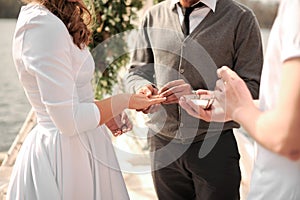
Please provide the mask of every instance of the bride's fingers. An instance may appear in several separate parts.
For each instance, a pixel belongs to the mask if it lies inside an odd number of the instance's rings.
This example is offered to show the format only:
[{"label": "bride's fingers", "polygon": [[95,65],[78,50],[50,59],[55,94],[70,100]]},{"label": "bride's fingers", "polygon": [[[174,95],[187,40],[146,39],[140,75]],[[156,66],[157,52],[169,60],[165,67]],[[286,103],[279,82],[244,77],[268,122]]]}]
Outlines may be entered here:
[{"label": "bride's fingers", "polygon": [[122,117],[121,117],[123,125],[121,127],[122,132],[127,132],[131,130],[132,130],[132,123],[129,118],[127,114],[125,113],[127,112],[123,112],[122,115]]},{"label": "bride's fingers", "polygon": [[150,105],[159,104],[165,101],[166,101],[167,98],[165,97],[157,97],[155,98],[151,98],[149,99]]},{"label": "bride's fingers", "polygon": [[133,125],[130,121],[130,123],[127,123],[127,131],[131,131],[133,127]]},{"label": "bride's fingers", "polygon": [[122,134],[122,130],[118,129],[112,132],[113,136],[117,137],[118,136]]}]

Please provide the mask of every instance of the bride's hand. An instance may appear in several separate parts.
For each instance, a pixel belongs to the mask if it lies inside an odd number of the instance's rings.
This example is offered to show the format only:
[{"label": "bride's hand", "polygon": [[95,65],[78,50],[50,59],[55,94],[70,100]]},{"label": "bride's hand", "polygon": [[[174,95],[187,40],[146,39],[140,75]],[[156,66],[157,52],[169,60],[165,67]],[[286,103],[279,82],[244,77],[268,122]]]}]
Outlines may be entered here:
[{"label": "bride's hand", "polygon": [[106,123],[107,128],[111,131],[114,136],[119,136],[126,132],[131,131],[133,126],[131,122],[128,117],[128,116],[124,110],[123,112],[112,119]]},{"label": "bride's hand", "polygon": [[146,109],[153,105],[160,104],[165,101],[166,101],[166,98],[164,97],[160,97],[157,95],[153,95],[149,97],[145,95],[141,94],[133,94],[130,98],[129,104],[129,108],[131,109],[142,110]]},{"label": "bride's hand", "polygon": [[[148,97],[152,97],[150,96],[156,95],[158,94],[158,90],[155,85],[151,84],[148,84],[141,88],[137,91],[137,94],[141,94],[146,96]],[[159,111],[160,105],[159,104],[153,105],[145,109],[141,110],[135,110],[139,112],[140,111],[144,113],[145,114],[153,113],[157,111],[158,109]]]}]

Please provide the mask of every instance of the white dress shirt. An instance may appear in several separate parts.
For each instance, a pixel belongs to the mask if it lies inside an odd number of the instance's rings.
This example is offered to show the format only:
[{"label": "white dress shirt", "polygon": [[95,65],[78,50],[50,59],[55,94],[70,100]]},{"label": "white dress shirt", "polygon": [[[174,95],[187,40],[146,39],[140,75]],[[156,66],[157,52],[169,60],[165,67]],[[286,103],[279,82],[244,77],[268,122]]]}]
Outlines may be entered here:
[{"label": "white dress shirt", "polygon": [[[207,15],[211,10],[214,12],[216,12],[215,11],[217,0],[202,0],[201,2],[205,4],[207,6],[203,7],[195,8],[191,14],[190,17],[190,34],[196,28]],[[184,18],[184,16],[182,12],[182,8],[179,5],[180,0],[173,0],[171,4],[171,5],[173,9],[176,8],[178,13],[180,23],[182,25]],[[194,5],[198,3],[199,1],[198,2],[194,4]]]}]

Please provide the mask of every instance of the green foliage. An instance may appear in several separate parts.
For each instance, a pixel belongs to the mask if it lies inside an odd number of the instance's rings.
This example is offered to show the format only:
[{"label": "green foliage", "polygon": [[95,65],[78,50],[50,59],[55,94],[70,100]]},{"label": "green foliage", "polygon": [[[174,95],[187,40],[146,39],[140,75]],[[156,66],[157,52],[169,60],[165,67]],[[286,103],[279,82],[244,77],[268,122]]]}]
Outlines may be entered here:
[{"label": "green foliage", "polygon": [[163,1],[164,0],[153,0],[153,3],[156,4]]},{"label": "green foliage", "polygon": [[[94,57],[96,66],[95,73],[95,97],[100,100],[105,95],[112,93],[112,88],[117,81],[118,71],[128,63],[129,57],[128,53],[122,53],[126,51],[127,45],[122,38],[118,39],[123,35],[116,36],[116,34],[133,29],[134,27],[133,23],[137,18],[137,12],[143,5],[143,0],[94,0],[93,4],[89,4],[90,0],[86,0],[89,10],[91,10],[94,19],[93,34],[93,41],[90,45],[90,49]],[[115,42],[111,42],[105,43],[106,40],[112,37],[117,38]],[[105,48],[99,48],[99,45]]]}]

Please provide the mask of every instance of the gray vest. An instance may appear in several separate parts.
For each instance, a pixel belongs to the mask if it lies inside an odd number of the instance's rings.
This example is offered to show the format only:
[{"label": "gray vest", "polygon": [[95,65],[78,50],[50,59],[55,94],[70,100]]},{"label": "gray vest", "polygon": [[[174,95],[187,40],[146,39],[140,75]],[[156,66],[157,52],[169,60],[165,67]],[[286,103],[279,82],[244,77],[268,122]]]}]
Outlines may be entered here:
[{"label": "gray vest", "polygon": [[[229,66],[241,76],[246,82],[254,98],[258,98],[260,78],[263,59],[261,38],[258,24],[253,12],[244,6],[231,0],[218,0],[215,12],[211,11],[186,39],[182,33],[177,11],[171,8],[170,0],[165,1],[152,7],[146,15],[143,21],[141,29],[137,36],[137,40],[130,67],[129,72],[126,78],[126,86],[131,92],[135,92],[141,87],[147,84],[155,84],[159,88],[170,81],[178,79],[183,79],[192,86],[193,90],[200,89],[205,89],[214,90],[216,79],[217,81],[216,69],[224,65]],[[209,123],[190,116],[177,104],[171,105],[163,105],[161,109],[157,112],[152,114],[148,114],[149,119],[147,123],[151,129],[167,139],[171,139],[175,138],[182,142],[198,141],[203,139],[207,132],[212,135],[220,133],[223,130],[231,129],[239,125],[233,121],[224,123]]]}]

